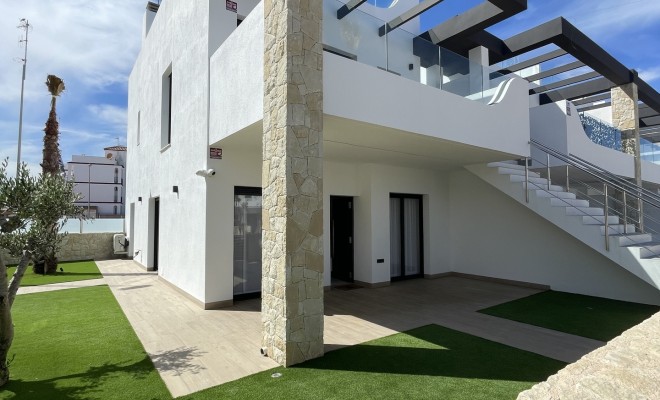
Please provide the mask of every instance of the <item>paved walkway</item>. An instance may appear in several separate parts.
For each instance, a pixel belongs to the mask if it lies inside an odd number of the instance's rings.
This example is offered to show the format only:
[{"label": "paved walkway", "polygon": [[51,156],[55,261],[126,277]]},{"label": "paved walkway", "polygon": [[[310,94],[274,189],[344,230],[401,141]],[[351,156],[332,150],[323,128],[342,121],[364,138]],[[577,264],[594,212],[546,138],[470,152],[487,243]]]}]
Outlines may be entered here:
[{"label": "paved walkway", "polygon": [[[131,261],[111,260],[96,262],[107,282],[170,391],[176,397],[217,385],[277,366],[274,361],[260,355],[261,325],[259,300],[240,301],[232,308],[204,311],[158,279],[155,273],[145,271]],[[605,343],[476,313],[476,310],[530,295],[538,290],[454,277],[431,280],[412,280],[377,289],[333,290],[325,293],[325,342],[327,351],[381,337],[431,323],[437,324],[567,362],[574,361]]]},{"label": "paved walkway", "polygon": [[19,287],[17,294],[18,295],[34,293],[45,292],[67,289],[86,287],[97,286],[106,284],[106,281],[102,278],[97,279],[93,279],[70,282],[65,282],[43,285],[35,286]]}]

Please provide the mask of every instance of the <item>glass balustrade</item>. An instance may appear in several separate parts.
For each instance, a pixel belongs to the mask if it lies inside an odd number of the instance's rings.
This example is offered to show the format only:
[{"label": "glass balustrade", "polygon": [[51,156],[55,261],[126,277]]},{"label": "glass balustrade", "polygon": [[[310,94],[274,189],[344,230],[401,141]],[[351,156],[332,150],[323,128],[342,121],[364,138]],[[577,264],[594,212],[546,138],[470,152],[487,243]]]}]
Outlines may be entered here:
[{"label": "glass balustrade", "polygon": [[360,62],[408,79],[470,99],[487,103],[492,99],[498,85],[509,77],[496,72],[487,67],[471,62],[466,58],[441,47],[399,27],[381,36],[379,32],[386,22],[360,10],[354,10],[342,19],[337,19],[337,10],[345,4],[337,0],[324,0],[323,43],[326,51]]},{"label": "glass balustrade", "polygon": [[650,142],[649,140],[641,138],[640,143],[640,155],[642,159],[653,163],[660,164],[660,146],[656,143]]}]

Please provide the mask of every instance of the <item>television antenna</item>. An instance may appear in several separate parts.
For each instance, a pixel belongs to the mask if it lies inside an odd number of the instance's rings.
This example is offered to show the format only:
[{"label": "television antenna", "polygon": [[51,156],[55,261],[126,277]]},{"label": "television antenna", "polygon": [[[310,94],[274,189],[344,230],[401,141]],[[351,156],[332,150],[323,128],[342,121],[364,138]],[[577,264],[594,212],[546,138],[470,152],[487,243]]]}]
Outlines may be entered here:
[{"label": "television antenna", "polygon": [[26,73],[28,42],[28,38],[29,32],[32,28],[32,26],[27,19],[23,18],[19,21],[17,28],[24,31],[24,37],[19,38],[19,43],[24,45],[24,57],[19,60],[23,62],[22,71],[21,94],[20,99],[19,124],[18,133],[18,148],[17,161],[16,176],[18,177],[21,161],[22,128],[23,121],[24,88]]}]

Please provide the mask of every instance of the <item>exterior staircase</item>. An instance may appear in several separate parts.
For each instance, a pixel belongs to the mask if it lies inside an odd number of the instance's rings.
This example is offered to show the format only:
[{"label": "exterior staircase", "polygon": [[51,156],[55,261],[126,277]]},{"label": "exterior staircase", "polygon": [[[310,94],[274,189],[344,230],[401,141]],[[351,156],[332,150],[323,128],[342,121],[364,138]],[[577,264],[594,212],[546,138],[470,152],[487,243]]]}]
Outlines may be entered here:
[{"label": "exterior staircase", "polygon": [[[485,165],[473,165],[465,168],[483,180],[535,212],[542,217],[654,287],[660,291],[660,242],[654,241],[652,234],[636,232],[634,224],[629,224],[624,228],[623,221],[616,215],[605,216],[603,207],[597,207],[590,204],[589,200],[581,199],[561,186],[555,185],[535,172],[529,171],[527,189],[529,193],[529,203],[525,195],[525,167],[513,162],[495,162]],[[606,236],[606,217],[607,223],[608,235]]]}]

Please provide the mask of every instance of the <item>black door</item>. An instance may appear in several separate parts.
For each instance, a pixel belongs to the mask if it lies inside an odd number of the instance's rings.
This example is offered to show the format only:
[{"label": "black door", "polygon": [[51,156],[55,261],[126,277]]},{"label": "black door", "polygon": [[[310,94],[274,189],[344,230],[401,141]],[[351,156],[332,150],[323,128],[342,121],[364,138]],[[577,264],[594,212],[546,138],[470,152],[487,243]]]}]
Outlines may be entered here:
[{"label": "black door", "polygon": [[153,269],[157,271],[158,269],[159,242],[159,198],[154,198],[154,236],[153,249],[154,253],[153,258]]},{"label": "black door", "polygon": [[390,194],[390,265],[391,279],[395,280],[423,276],[423,229],[422,206],[422,196],[407,194]]},{"label": "black door", "polygon": [[331,277],[349,282],[353,282],[354,262],[353,226],[353,198],[342,196],[330,196],[330,224],[331,246]]},{"label": "black door", "polygon": [[234,253],[233,257],[234,263],[234,286],[233,293],[235,299],[247,297],[258,297],[261,292],[262,272],[262,189],[250,187],[235,187],[234,192]]}]

